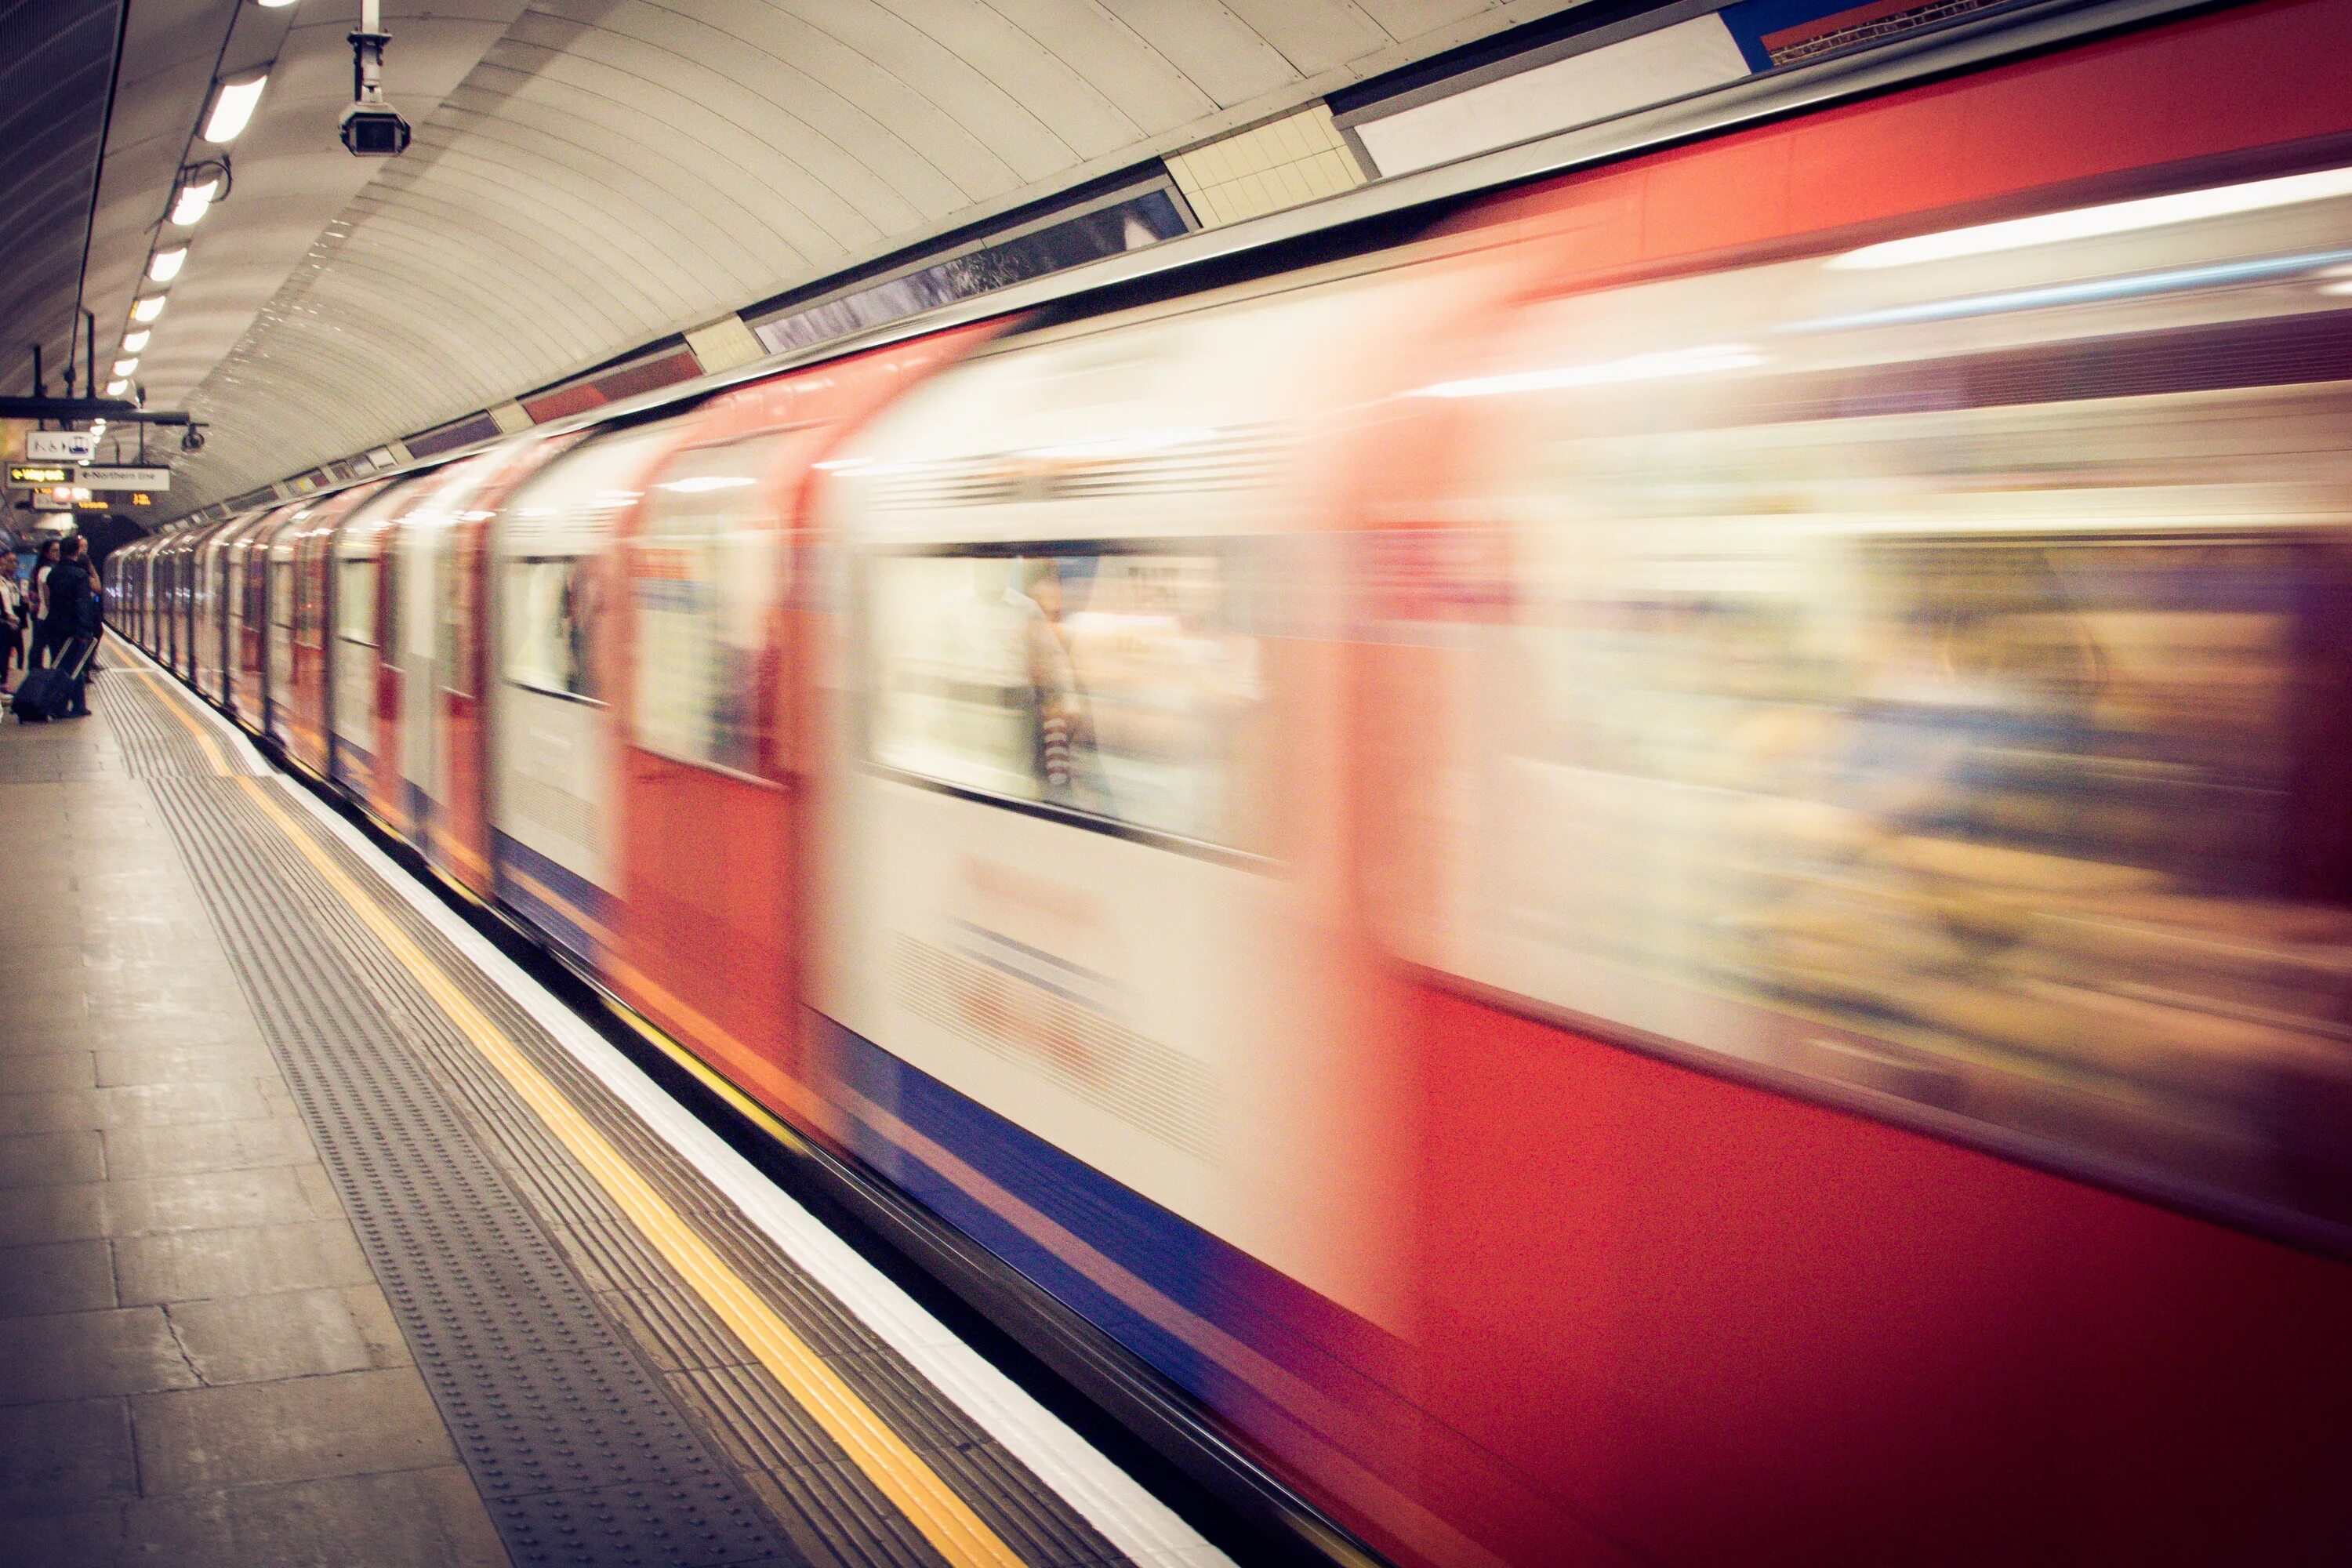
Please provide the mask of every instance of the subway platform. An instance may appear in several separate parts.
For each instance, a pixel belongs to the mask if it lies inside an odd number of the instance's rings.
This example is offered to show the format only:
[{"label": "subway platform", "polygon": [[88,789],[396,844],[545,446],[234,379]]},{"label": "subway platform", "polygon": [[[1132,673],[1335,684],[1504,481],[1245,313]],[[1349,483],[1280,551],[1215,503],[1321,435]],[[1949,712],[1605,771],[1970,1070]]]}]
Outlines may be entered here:
[{"label": "subway platform", "polygon": [[94,679],[92,720],[0,729],[0,1510],[7,1561],[46,1564],[794,1564],[1205,1568],[1226,1558],[774,1185],[464,921],[133,651],[111,643]]}]

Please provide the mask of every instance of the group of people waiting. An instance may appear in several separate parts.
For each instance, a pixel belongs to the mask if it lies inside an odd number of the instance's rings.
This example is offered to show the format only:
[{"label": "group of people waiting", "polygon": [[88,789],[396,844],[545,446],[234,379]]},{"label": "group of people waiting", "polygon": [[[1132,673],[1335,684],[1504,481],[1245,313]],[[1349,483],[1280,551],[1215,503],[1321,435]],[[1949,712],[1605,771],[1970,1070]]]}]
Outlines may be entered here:
[{"label": "group of people waiting", "polygon": [[36,668],[56,666],[74,670],[66,716],[87,716],[88,646],[99,637],[101,624],[101,584],[86,540],[77,535],[69,541],[47,540],[20,579],[13,559],[0,561],[0,687],[14,686],[18,662],[26,675]]}]

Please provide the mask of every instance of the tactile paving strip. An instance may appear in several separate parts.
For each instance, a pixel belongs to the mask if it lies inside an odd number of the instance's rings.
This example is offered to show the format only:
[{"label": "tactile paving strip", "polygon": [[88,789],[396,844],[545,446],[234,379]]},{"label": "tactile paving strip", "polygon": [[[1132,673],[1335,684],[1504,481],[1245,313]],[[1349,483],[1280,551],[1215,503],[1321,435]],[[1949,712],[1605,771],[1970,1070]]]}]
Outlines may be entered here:
[{"label": "tactile paving strip", "polygon": [[[789,1530],[812,1529],[849,1563],[931,1562],[919,1537],[693,1293],[578,1173],[545,1129],[402,972],[380,963],[384,1000],[413,1021],[403,1032],[431,1048],[492,1145],[506,1153],[509,1174],[561,1227],[558,1238],[686,1401],[698,1409],[726,1450],[774,1483],[769,1500]],[[376,907],[434,960],[795,1331],[1027,1563],[1061,1568],[1114,1568],[1129,1559],[754,1227],[510,998],[486,982],[436,929],[389,890],[376,890]],[[377,877],[337,838],[317,834],[313,841],[361,888],[381,889]]]},{"label": "tactile paving strip", "polygon": [[270,852],[239,781],[195,776],[155,778],[152,785],[220,930],[220,934],[425,1377],[516,1564],[660,1564],[678,1568],[800,1561],[734,1468],[711,1453],[653,1370],[622,1339],[550,1236],[495,1166],[415,1050],[395,1037],[368,984],[348,965],[355,931],[339,929],[334,899]]},{"label": "tactile paving strip", "polygon": [[[407,973],[354,922],[239,792],[221,792],[213,806],[241,822],[277,878],[305,893],[329,925],[347,930],[346,963],[372,994],[381,1022],[438,1069],[440,1084],[609,1318],[615,1321],[719,1450],[748,1476],[799,1552],[812,1562],[877,1568],[939,1563],[937,1554],[625,1219]],[[312,831],[309,837],[567,1095],[824,1359],[832,1364],[1024,1562],[1058,1568],[1109,1568],[1129,1560],[732,1208],[514,1002],[479,974],[435,927],[380,884],[379,875],[332,835]],[[176,729],[161,694],[134,682],[122,695]]]},{"label": "tactile paving strip", "polygon": [[210,764],[192,734],[152,700],[140,700],[146,678],[110,651],[100,654],[90,687],[92,704],[111,728],[131,776],[146,780],[206,773]]}]

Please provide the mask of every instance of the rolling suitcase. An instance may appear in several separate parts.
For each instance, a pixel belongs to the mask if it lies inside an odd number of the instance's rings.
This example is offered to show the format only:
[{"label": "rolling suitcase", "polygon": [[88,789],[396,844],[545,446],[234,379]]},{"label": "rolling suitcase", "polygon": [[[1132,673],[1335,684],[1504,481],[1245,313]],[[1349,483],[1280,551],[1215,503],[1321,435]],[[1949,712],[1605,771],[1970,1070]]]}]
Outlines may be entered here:
[{"label": "rolling suitcase", "polygon": [[86,677],[89,665],[96,650],[96,639],[74,638],[65,643],[58,664],[27,672],[12,699],[12,710],[20,722],[41,722],[64,717]]}]

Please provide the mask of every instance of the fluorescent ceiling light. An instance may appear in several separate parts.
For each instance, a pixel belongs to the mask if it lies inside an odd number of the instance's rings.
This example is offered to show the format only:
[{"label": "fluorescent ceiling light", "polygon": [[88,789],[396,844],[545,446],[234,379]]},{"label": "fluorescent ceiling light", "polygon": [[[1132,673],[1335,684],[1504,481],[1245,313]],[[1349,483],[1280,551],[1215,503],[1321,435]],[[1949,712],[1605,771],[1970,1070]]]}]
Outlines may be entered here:
[{"label": "fluorescent ceiling light", "polygon": [[244,82],[223,84],[218,90],[211,115],[203,132],[204,140],[215,143],[230,142],[246,128],[253,114],[268,81],[266,75]]},{"label": "fluorescent ceiling light", "polygon": [[1632,356],[1622,359],[1443,383],[1416,390],[1413,395],[1454,398],[1527,393],[1698,374],[1745,368],[1765,363],[1766,356],[1738,345],[1712,345]]},{"label": "fluorescent ceiling light", "polygon": [[135,356],[115,360],[110,373],[116,377],[127,377],[136,371],[139,362]]},{"label": "fluorescent ceiling light", "polygon": [[257,0],[257,4],[264,8],[282,8],[296,4],[298,0]]},{"label": "fluorescent ceiling light", "polygon": [[107,384],[105,390],[108,396],[121,396],[128,391],[131,384],[127,379],[116,379]]},{"label": "fluorescent ceiling light", "polygon": [[160,283],[169,283],[180,273],[187,256],[187,247],[180,246],[170,249],[157,252],[151,260],[148,275],[152,280]]},{"label": "fluorescent ceiling light", "polygon": [[2122,233],[2352,195],[2352,168],[2341,168],[2076,209],[1940,232],[1869,246],[1832,258],[1826,265],[1834,268],[1874,269],[1964,258]]},{"label": "fluorescent ceiling light", "polygon": [[142,351],[152,336],[150,331],[143,329],[125,334],[121,345],[121,351],[126,353],[136,353]]},{"label": "fluorescent ceiling light", "polygon": [[167,300],[162,296],[142,298],[135,302],[131,311],[132,320],[141,323],[151,323],[156,321],[163,311]]},{"label": "fluorescent ceiling light", "polygon": [[170,221],[177,226],[192,227],[203,218],[219,190],[221,181],[215,177],[201,184],[190,184],[182,188],[170,216]]}]

